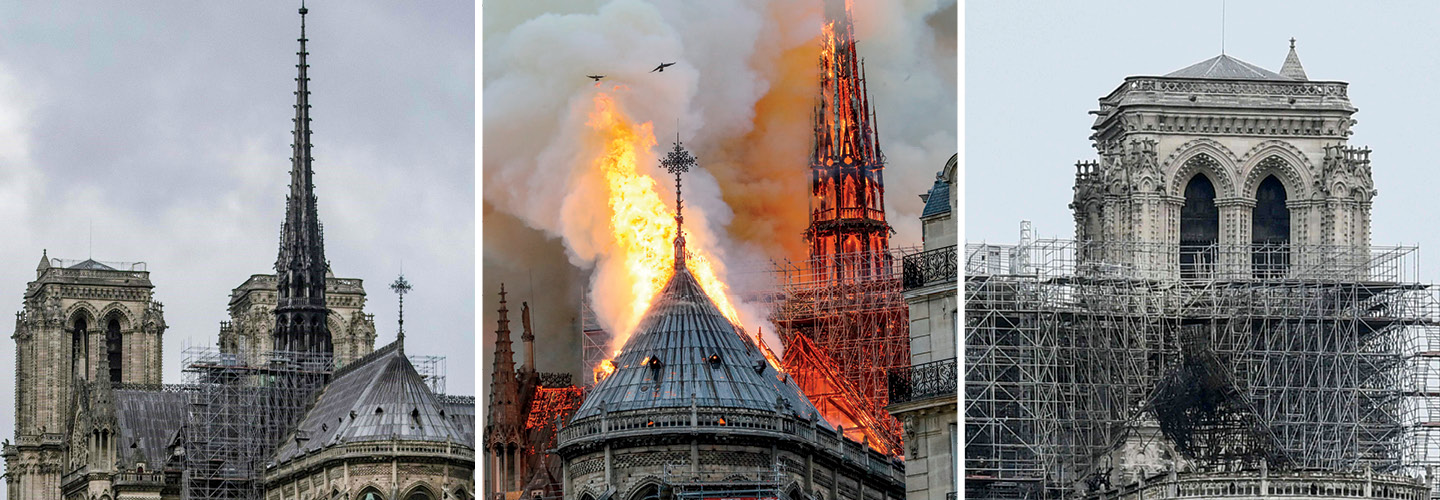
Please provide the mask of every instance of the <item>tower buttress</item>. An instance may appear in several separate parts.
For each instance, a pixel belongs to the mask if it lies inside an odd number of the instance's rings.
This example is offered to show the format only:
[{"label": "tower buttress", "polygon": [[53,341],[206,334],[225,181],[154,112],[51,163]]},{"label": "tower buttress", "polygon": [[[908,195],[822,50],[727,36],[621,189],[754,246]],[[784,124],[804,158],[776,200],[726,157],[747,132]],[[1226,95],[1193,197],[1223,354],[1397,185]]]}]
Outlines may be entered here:
[{"label": "tower buttress", "polygon": [[278,298],[275,310],[274,349],[288,351],[333,353],[332,339],[328,327],[325,293],[328,264],[324,256],[323,229],[319,221],[314,186],[311,152],[307,54],[304,18],[309,10],[303,7],[299,11],[301,18],[300,48],[298,54],[298,69],[292,153],[291,181],[276,267]]}]

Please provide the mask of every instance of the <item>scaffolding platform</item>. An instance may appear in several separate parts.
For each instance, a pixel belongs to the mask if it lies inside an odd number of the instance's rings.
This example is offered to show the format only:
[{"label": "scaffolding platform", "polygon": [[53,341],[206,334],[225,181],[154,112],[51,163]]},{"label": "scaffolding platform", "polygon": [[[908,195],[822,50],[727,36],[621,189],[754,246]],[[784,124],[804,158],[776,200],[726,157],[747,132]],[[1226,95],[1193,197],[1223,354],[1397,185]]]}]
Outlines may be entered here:
[{"label": "scaffolding platform", "polygon": [[1361,251],[1349,247],[1288,245],[1181,248],[1175,245],[1040,240],[1022,245],[967,245],[965,260],[965,459],[967,495],[977,497],[1054,497],[1121,485],[1170,466],[1208,473],[1265,468],[1276,470],[1374,471],[1418,475],[1440,460],[1440,350],[1440,293],[1419,280],[1416,247],[1379,247]]}]

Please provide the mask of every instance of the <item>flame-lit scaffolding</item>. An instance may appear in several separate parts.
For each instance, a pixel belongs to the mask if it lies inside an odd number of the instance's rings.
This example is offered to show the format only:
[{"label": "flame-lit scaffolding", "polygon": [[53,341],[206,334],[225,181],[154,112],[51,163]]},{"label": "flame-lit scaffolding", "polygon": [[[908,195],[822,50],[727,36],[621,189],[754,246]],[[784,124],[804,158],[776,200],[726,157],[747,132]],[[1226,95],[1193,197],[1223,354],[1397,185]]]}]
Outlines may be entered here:
[{"label": "flame-lit scaffolding", "polygon": [[582,371],[585,377],[582,385],[588,387],[594,385],[605,372],[596,369],[613,355],[612,349],[609,345],[612,339],[611,334],[602,327],[587,297],[582,290],[581,303],[581,349]]},{"label": "flame-lit scaffolding", "polygon": [[[1316,246],[1243,246],[1182,249],[1172,245],[1044,240],[1025,246],[969,245],[966,254],[965,462],[967,498],[1054,497],[1127,479],[1120,469],[1151,473],[1143,453],[1127,455],[1120,450],[1138,441],[1172,447],[1178,456],[1168,459],[1197,471],[1252,469],[1415,472],[1428,465],[1440,464],[1440,415],[1432,411],[1440,389],[1440,294],[1419,280],[1414,247],[1375,248],[1362,257],[1348,248]],[[1205,258],[1171,258],[1187,250]],[[1153,263],[1189,267],[1171,269]]]},{"label": "flame-lit scaffolding", "polygon": [[186,379],[183,389],[188,395],[188,418],[183,430],[184,470],[182,477],[182,497],[192,499],[262,499],[264,465],[276,447],[303,415],[314,396],[328,381],[333,369],[333,361],[328,353],[270,351],[256,358],[256,363],[242,353],[222,353],[212,348],[193,347],[185,351],[184,371]]},{"label": "flame-lit scaffolding", "polygon": [[[836,405],[837,397],[853,388],[853,394],[842,398],[861,398],[854,406],[871,415],[856,424],[869,426],[885,438],[873,443],[879,450],[899,453],[900,425],[884,409],[888,401],[887,370],[910,366],[908,307],[902,296],[901,273],[902,249],[882,253],[860,252],[835,255],[832,262],[843,267],[877,264],[874,273],[857,277],[837,277],[826,269],[788,264],[777,269],[782,296],[775,306],[772,318],[787,349],[784,359],[786,371],[792,374],[801,388],[820,408],[831,423],[854,422],[848,414],[857,411]],[[804,351],[819,354],[811,357],[788,353],[796,335],[805,336]],[[840,385],[823,383],[831,370],[847,383]]]}]

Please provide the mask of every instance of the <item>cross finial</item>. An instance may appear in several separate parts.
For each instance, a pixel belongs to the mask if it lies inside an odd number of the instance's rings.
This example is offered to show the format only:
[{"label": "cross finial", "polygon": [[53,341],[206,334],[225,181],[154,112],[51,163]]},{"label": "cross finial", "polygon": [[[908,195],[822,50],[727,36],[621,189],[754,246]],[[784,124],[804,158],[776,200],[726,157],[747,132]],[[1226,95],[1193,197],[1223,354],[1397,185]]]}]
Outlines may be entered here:
[{"label": "cross finial", "polygon": [[689,171],[696,163],[695,159],[688,151],[683,148],[677,131],[677,139],[672,149],[660,163],[665,169],[676,176],[676,213],[677,233],[674,241],[675,251],[675,269],[684,267],[685,241],[683,227],[683,199],[681,195],[681,178],[682,174]]},{"label": "cross finial", "polygon": [[403,298],[405,294],[411,291],[413,287],[405,278],[402,273],[389,287],[398,295],[399,301],[399,329],[397,335],[397,341],[403,345],[404,334],[403,325]]},{"label": "cross finial", "polygon": [[1289,39],[1290,45],[1290,49],[1294,49],[1295,48],[1296,38],[1292,37]]}]

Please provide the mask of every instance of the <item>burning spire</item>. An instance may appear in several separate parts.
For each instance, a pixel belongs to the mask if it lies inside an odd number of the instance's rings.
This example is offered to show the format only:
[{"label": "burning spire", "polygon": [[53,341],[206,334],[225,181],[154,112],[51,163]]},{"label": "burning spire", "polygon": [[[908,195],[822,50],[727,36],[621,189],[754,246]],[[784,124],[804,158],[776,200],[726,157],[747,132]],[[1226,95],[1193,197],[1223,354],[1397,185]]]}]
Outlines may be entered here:
[{"label": "burning spire", "polygon": [[820,279],[854,279],[876,275],[879,267],[885,264],[880,256],[888,250],[889,238],[894,232],[886,220],[884,209],[883,155],[880,150],[875,114],[869,102],[863,63],[857,56],[849,3],[845,2],[844,11],[832,13],[832,20],[824,26],[820,65],[821,94],[814,115],[814,147],[811,157],[811,174],[810,224],[805,234],[814,271]]},{"label": "burning spire", "polygon": [[311,152],[307,55],[304,19],[309,10],[303,6],[298,10],[301,17],[301,31],[299,40],[298,64],[290,190],[275,269],[277,277],[278,298],[275,310],[274,348],[278,350],[329,353],[333,352],[331,335],[328,329],[325,291],[328,266],[324,253],[323,229],[319,221],[314,186]]}]

